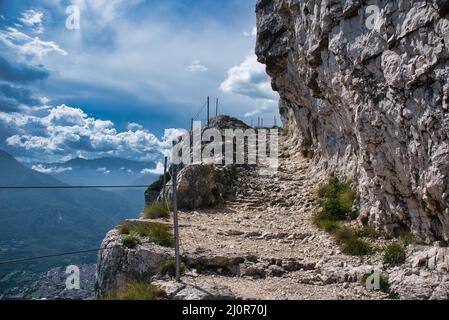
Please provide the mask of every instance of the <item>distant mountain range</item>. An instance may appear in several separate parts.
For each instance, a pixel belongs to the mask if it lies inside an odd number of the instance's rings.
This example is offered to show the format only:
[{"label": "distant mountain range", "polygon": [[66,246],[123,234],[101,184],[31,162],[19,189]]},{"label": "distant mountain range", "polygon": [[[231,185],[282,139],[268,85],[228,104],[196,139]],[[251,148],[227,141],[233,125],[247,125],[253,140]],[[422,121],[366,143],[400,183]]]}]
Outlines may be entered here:
[{"label": "distant mountain range", "polygon": [[[137,217],[143,206],[143,190],[137,191],[133,194],[141,197],[123,196],[118,193],[93,189],[0,189],[0,260],[7,260],[25,257],[94,248],[98,247],[106,232],[125,219]],[[65,186],[66,184],[53,176],[32,170],[20,163],[6,152],[0,150],[0,186]],[[0,289],[12,280],[10,276],[6,282],[4,275],[15,270],[31,269],[37,271],[45,271],[52,267],[67,263],[95,262],[95,254],[87,256],[76,256],[54,259],[41,260],[26,264],[22,263],[4,266],[0,266]],[[100,164],[114,170],[125,163],[134,170],[141,167],[133,162],[105,158],[98,161],[89,161],[77,159],[71,161],[72,170],[79,174],[88,172]],[[98,184],[95,177],[91,177],[90,183]]]},{"label": "distant mountain range", "polygon": [[65,183],[74,184],[85,184],[89,185],[110,184],[118,184],[122,185],[135,184],[139,181],[139,184],[149,184],[155,180],[160,175],[155,171],[156,167],[156,163],[152,161],[146,162],[110,157],[105,157],[92,160],[77,158],[61,163],[33,163],[29,166],[38,171],[52,175]]}]

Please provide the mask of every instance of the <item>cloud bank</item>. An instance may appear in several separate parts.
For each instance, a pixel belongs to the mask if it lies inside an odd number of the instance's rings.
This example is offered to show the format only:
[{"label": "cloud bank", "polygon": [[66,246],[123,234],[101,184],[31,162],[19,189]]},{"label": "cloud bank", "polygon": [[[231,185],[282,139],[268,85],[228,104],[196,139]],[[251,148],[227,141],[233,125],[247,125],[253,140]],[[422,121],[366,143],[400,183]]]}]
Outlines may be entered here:
[{"label": "cloud bank", "polygon": [[19,113],[12,113],[0,112],[0,122],[12,129],[17,133],[6,138],[7,144],[15,149],[44,155],[47,161],[54,161],[69,155],[75,157],[80,155],[86,158],[95,158],[103,156],[116,156],[130,159],[151,160],[159,158],[171,150],[172,141],[184,131],[177,129],[166,129],[162,138],[158,137],[134,123],[132,130],[118,131],[112,121],[98,119],[88,116],[82,109],[70,107],[65,105],[61,105],[47,110],[40,110],[38,115],[30,115]]}]

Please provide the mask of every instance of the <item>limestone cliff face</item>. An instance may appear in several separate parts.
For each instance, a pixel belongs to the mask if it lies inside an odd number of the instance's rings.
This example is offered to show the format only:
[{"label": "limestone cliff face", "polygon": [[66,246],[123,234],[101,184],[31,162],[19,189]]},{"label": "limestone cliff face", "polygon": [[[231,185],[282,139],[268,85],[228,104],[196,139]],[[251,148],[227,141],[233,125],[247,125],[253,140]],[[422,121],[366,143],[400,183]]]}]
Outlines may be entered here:
[{"label": "limestone cliff face", "polygon": [[449,142],[448,138],[449,128],[449,0],[410,1],[406,0],[378,1],[379,15],[366,10],[374,2],[360,0],[259,0],[257,4],[257,20],[258,34],[256,53],[260,62],[266,64],[268,73],[272,78],[272,86],[281,95],[280,110],[284,124],[289,130],[290,138],[301,148],[313,149],[317,170],[336,173],[340,177],[354,181],[359,190],[361,218],[392,233],[406,227],[426,240],[449,239]]}]

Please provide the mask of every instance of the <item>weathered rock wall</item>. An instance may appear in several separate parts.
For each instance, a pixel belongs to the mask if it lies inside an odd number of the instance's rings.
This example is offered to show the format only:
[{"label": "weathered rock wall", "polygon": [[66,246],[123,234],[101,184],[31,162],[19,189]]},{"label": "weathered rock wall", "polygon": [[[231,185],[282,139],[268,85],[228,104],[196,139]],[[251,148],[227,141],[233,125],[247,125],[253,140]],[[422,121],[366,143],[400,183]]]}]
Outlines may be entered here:
[{"label": "weathered rock wall", "polygon": [[[449,240],[449,142],[449,78],[449,37],[449,0],[417,1],[401,0],[376,2],[380,11],[377,16],[367,12],[367,7],[375,2],[352,0],[259,0],[257,4],[257,20],[258,34],[256,53],[260,62],[265,64],[272,79],[272,86],[281,95],[280,108],[281,116],[291,138],[301,148],[313,148],[317,168],[324,172],[334,172],[340,177],[354,181],[360,194],[361,218],[392,233],[406,227],[428,241],[439,239]],[[375,22],[371,30],[369,22]]]}]

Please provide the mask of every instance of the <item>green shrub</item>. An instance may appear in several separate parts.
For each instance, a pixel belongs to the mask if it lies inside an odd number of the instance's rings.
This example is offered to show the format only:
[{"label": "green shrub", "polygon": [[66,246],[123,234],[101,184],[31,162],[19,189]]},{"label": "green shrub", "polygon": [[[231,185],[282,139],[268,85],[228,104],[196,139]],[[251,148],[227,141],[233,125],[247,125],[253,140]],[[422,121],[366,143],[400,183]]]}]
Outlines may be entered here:
[{"label": "green shrub", "polygon": [[373,227],[369,226],[364,226],[356,230],[356,235],[360,237],[375,239],[379,237],[380,235],[378,231]]},{"label": "green shrub", "polygon": [[342,207],[340,202],[338,198],[334,197],[336,198],[330,198],[326,200],[323,206],[323,211],[330,219],[339,220],[345,220],[348,212]]},{"label": "green shrub", "polygon": [[401,241],[405,247],[409,245],[417,242],[417,240],[413,234],[409,231],[403,230],[402,232],[401,230],[399,237]]},{"label": "green shrub", "polygon": [[171,226],[162,223],[145,221],[128,221],[118,227],[120,234],[135,234],[141,237],[148,237],[150,241],[158,245],[169,247],[173,247],[174,243],[173,235]]},{"label": "green shrub", "polygon": [[354,212],[352,208],[353,203],[356,199],[356,195],[355,191],[353,191],[348,183],[341,182],[335,177],[330,177],[328,183],[325,185],[321,185],[318,191],[319,196],[324,199],[322,206],[323,215],[327,216],[329,220],[330,219],[339,220],[344,220],[349,219],[354,217]]},{"label": "green shrub", "polygon": [[336,230],[340,228],[340,223],[336,221],[327,219],[320,217],[320,215],[319,213],[315,215],[314,220],[315,225],[319,228],[331,233],[335,232]]},{"label": "green shrub", "polygon": [[143,282],[131,281],[122,286],[117,290],[116,294],[109,298],[112,300],[156,300],[161,298],[165,296],[165,292],[152,284],[147,282]]},{"label": "green shrub", "polygon": [[125,235],[121,240],[122,244],[128,248],[134,249],[132,248],[134,248],[139,244],[142,242],[140,240],[136,235],[132,234],[127,234],[129,235]]},{"label": "green shrub", "polygon": [[344,227],[337,230],[336,229],[335,235],[338,241],[344,243],[346,242],[354,239],[357,238],[357,237],[353,229],[346,227]]},{"label": "green shrub", "polygon": [[359,211],[357,210],[351,210],[351,211],[348,215],[348,219],[351,220],[356,220],[359,216]]},{"label": "green shrub", "polygon": [[169,218],[171,209],[170,208],[170,204],[168,203],[166,204],[162,202],[153,202],[145,207],[143,213],[143,218],[147,219],[168,218]]},{"label": "green shrub", "polygon": [[[169,275],[170,277],[174,277],[176,273],[176,261],[172,259],[168,260],[163,261],[158,265],[156,270],[158,274]],[[186,268],[184,264],[182,263],[181,262],[180,269],[181,274],[185,272]]]},{"label": "green shrub", "polygon": [[334,220],[330,220],[324,219],[318,214],[314,218],[314,223],[320,228],[334,235],[337,240],[342,246],[342,251],[347,254],[352,255],[358,256],[370,254],[372,250],[371,246],[367,242],[363,240],[358,238],[357,234],[357,230],[352,229],[347,227],[341,227],[339,222]]},{"label": "green shrub", "polygon": [[338,222],[330,216],[327,211],[321,210],[320,210],[313,216],[313,220],[315,224],[315,225],[319,226],[320,223],[324,221],[331,221]]},{"label": "green shrub", "polygon": [[357,218],[358,213],[352,209],[353,203],[356,198],[356,194],[351,188],[349,184],[341,182],[335,177],[330,177],[328,183],[320,185],[318,192],[319,197],[323,199],[320,211],[314,215],[313,220],[314,224],[319,228],[324,230],[334,235],[342,247],[342,251],[346,254],[360,256],[370,254],[372,250],[371,246],[365,241],[359,238],[358,231],[347,227],[341,227],[339,221]]},{"label": "green shrub", "polygon": [[354,237],[356,238],[351,238],[343,242],[342,251],[347,254],[350,255],[358,256],[367,255],[371,253],[372,249],[369,244],[365,241],[361,239]]},{"label": "green shrub", "polygon": [[389,280],[387,276],[383,274],[380,274],[380,289],[381,291],[386,293],[390,292],[390,289]]},{"label": "green shrub", "polygon": [[383,259],[384,263],[388,264],[390,266],[396,266],[400,265],[404,263],[406,259],[406,253],[404,248],[401,244],[394,243],[389,245],[385,248]]},{"label": "green shrub", "polygon": [[354,201],[356,200],[357,194],[354,190],[350,189],[350,187],[349,185],[345,185],[345,191],[342,191],[339,198],[340,198],[341,204],[344,209],[351,212]]}]

